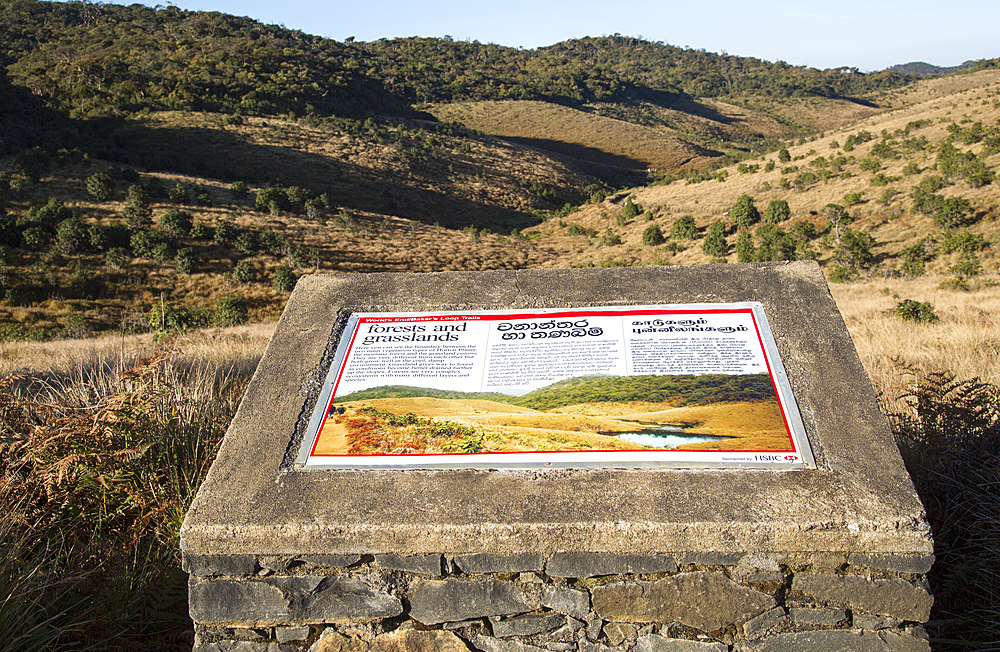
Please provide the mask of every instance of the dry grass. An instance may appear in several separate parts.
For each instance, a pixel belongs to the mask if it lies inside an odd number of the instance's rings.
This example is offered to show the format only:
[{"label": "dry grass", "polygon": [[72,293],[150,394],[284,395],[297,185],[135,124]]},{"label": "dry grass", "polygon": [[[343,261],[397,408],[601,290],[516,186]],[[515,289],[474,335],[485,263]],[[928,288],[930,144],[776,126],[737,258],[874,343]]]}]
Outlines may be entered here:
[{"label": "dry grass", "polygon": [[647,127],[562,106],[539,101],[485,101],[433,105],[427,109],[440,120],[461,124],[467,127],[580,159],[635,169],[650,168],[671,169],[697,166],[710,160],[706,153],[677,137],[671,130],[664,127]]},{"label": "dry grass", "polygon": [[[949,371],[961,379],[978,378],[992,384],[1000,384],[1000,284],[981,282],[968,292],[940,288],[943,276],[929,276],[911,280],[881,279],[845,284],[832,284],[831,289],[866,370],[875,387],[895,409],[902,409],[902,404],[894,399],[912,387],[913,375],[900,375],[904,367],[911,366],[924,372]],[[892,311],[903,298],[931,303],[940,320],[936,323],[922,323],[903,320]]]},{"label": "dry grass", "polygon": [[[140,334],[81,339],[70,339],[45,342],[0,342],[0,378],[15,374],[32,375],[45,374],[52,377],[78,377],[86,371],[111,365],[120,367],[152,354],[159,347],[152,334]],[[234,327],[203,329],[180,335],[170,341],[170,345],[176,352],[173,358],[174,366],[189,368],[227,365],[253,368],[261,357],[275,327],[274,321]]]}]

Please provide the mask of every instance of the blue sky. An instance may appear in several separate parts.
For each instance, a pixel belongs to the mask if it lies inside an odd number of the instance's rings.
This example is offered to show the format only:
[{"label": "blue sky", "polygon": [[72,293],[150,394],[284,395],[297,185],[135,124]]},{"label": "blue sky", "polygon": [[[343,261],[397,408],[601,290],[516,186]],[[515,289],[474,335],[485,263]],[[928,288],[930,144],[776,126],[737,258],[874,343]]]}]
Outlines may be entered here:
[{"label": "blue sky", "polygon": [[1000,57],[997,29],[1000,24],[1000,2],[972,0],[957,5],[921,0],[899,1],[860,0],[790,1],[715,0],[711,2],[663,0],[492,0],[483,2],[452,0],[424,0],[420,2],[393,0],[362,0],[322,2],[295,0],[178,0],[168,3],[183,8],[231,13],[339,40],[352,36],[365,41],[404,36],[444,36],[532,48],[578,37],[620,34],[681,46],[824,68],[850,65],[868,71],[914,60],[947,67],[971,59]]}]

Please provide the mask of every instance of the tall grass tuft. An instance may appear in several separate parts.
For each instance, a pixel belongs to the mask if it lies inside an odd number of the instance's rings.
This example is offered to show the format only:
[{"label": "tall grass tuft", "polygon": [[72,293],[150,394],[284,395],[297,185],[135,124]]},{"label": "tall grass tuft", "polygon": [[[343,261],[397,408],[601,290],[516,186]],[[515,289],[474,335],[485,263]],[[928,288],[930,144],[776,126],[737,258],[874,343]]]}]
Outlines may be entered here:
[{"label": "tall grass tuft", "polygon": [[[161,351],[132,363],[119,356],[60,377],[8,377],[0,382],[0,454],[2,528],[5,557],[1,557],[0,600],[34,619],[39,635],[52,638],[37,649],[98,647],[102,649],[190,649],[192,632],[186,604],[186,577],[179,567],[178,533],[183,516],[210,464],[241,395],[245,375],[234,372],[234,366],[174,365],[171,352]],[[26,627],[6,627],[0,619],[0,649],[32,649],[16,640]]]},{"label": "tall grass tuft", "polygon": [[934,533],[936,561],[930,575],[935,602],[930,629],[935,650],[1000,650],[1000,387],[977,379],[959,380],[950,372],[920,372],[910,369],[916,383],[902,397],[907,409],[888,412],[903,458],[925,507]]}]

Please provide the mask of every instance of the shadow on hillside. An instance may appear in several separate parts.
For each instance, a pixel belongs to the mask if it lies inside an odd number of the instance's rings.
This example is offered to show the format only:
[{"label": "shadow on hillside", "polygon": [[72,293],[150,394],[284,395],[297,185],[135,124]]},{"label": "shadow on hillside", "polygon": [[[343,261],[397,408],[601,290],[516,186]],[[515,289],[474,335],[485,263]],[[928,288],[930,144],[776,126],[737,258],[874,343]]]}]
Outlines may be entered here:
[{"label": "shadow on hillside", "polygon": [[643,93],[643,99],[661,107],[696,116],[719,123],[727,125],[739,121],[739,119],[722,113],[710,106],[699,101],[692,96],[682,93],[673,93],[649,89]]},{"label": "shadow on hillside", "polygon": [[116,131],[117,158],[121,161],[146,170],[187,174],[230,181],[241,180],[254,184],[279,183],[304,187],[319,193],[326,192],[337,206],[369,212],[393,215],[453,229],[469,226],[486,227],[497,232],[508,232],[538,223],[534,217],[505,207],[470,200],[408,183],[405,175],[366,167],[282,145],[250,143],[231,132],[203,127],[152,127],[131,121]]},{"label": "shadow on hillside", "polygon": [[571,157],[579,160],[627,170],[644,170],[650,167],[648,162],[621,155],[611,153],[597,148],[549,139],[517,137],[507,137],[506,140],[544,151]]}]

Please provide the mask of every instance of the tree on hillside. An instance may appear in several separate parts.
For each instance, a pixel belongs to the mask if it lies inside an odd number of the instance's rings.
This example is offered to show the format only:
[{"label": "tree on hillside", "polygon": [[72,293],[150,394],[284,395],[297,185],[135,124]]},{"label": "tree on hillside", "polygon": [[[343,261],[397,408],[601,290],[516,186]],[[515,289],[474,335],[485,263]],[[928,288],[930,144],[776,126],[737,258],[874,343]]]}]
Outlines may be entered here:
[{"label": "tree on hillside", "polygon": [[730,216],[738,228],[739,227],[748,228],[760,220],[760,214],[755,205],[753,198],[746,194],[744,194],[739,197],[730,210]]},{"label": "tree on hillside", "polygon": [[840,240],[841,236],[840,228],[851,221],[851,217],[847,210],[842,205],[831,203],[826,205],[822,211],[828,222],[829,227],[834,229],[837,239]]},{"label": "tree on hillside", "polygon": [[144,230],[149,228],[153,225],[152,216],[152,210],[148,196],[145,190],[142,186],[135,184],[128,187],[123,214],[127,226],[134,231]]},{"label": "tree on hillside", "polygon": [[661,229],[658,224],[651,224],[643,232],[642,240],[645,245],[654,246],[662,244],[665,240]]},{"label": "tree on hillside", "polygon": [[770,201],[763,215],[763,221],[774,224],[787,220],[790,216],[790,208],[786,200],[778,199]]},{"label": "tree on hillside", "polygon": [[714,258],[723,258],[728,254],[729,246],[726,240],[725,225],[721,220],[716,220],[709,228],[708,233],[703,243],[703,253]]}]

